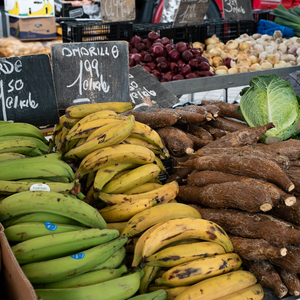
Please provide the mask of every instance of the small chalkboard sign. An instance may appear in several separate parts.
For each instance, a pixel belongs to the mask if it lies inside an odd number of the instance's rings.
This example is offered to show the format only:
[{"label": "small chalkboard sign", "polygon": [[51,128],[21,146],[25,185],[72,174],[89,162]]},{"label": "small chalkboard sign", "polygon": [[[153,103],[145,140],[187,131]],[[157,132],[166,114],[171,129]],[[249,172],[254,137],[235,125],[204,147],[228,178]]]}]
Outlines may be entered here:
[{"label": "small chalkboard sign", "polygon": [[247,0],[222,0],[223,2],[224,19],[243,20],[251,20],[253,19],[251,1]]},{"label": "small chalkboard sign", "polygon": [[139,111],[145,111],[149,112],[161,108],[171,107],[175,104],[179,102],[179,99],[165,87],[147,71],[141,66],[136,66],[129,69],[129,78],[130,82],[129,89],[130,98],[131,102],[135,104],[134,110]]},{"label": "small chalkboard sign", "polygon": [[135,20],[136,16],[136,11],[135,0],[101,0],[101,19],[103,23],[110,22],[117,22],[130,21]]},{"label": "small chalkboard sign", "polygon": [[50,63],[50,57],[46,54],[33,55],[17,57],[1,58],[0,61],[0,97],[1,101],[0,114],[0,119],[6,121],[22,122],[29,123],[36,126],[44,126],[57,124],[59,120],[59,116],[57,106]]},{"label": "small chalkboard sign", "polygon": [[128,44],[124,41],[114,41],[112,42],[86,42],[54,45],[51,49],[52,55],[54,84],[57,97],[58,109],[63,110],[72,105],[88,103],[113,102],[125,102],[129,101],[128,54]]},{"label": "small chalkboard sign", "polygon": [[210,2],[210,0],[181,0],[179,4],[173,24],[173,27],[182,27],[190,25],[189,26],[202,24]]}]

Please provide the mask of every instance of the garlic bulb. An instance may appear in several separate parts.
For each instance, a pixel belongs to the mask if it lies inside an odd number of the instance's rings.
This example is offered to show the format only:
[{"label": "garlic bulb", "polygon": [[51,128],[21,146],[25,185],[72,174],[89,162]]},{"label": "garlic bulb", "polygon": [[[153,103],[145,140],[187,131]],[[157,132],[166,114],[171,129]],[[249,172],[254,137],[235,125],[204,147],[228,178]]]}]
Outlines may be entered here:
[{"label": "garlic bulb", "polygon": [[273,65],[268,61],[265,60],[261,62],[260,65],[263,70],[266,69],[272,69],[273,67]]},{"label": "garlic bulb", "polygon": [[252,45],[251,42],[247,41],[243,41],[239,46],[239,48],[242,52],[243,51],[250,49]]},{"label": "garlic bulb", "polygon": [[288,64],[284,61],[278,61],[275,65],[274,63],[274,68],[280,68],[288,66],[286,65]]},{"label": "garlic bulb", "polygon": [[228,69],[228,74],[234,74],[239,73],[239,69],[237,67],[233,67],[233,68]]},{"label": "garlic bulb", "polygon": [[256,71],[261,70],[261,67],[259,63],[255,63],[251,65],[250,70],[252,71]]}]

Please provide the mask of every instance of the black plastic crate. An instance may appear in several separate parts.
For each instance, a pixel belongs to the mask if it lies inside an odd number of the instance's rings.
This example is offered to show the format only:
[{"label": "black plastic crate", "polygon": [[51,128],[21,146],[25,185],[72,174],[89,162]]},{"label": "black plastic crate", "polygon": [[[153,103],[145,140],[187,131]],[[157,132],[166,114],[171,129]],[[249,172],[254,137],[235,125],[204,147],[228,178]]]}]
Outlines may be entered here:
[{"label": "black plastic crate", "polygon": [[262,19],[270,21],[274,21],[275,17],[275,16],[270,13],[274,11],[272,10],[262,10],[260,11],[252,11],[253,17],[254,20],[258,21]]},{"label": "black plastic crate", "polygon": [[255,20],[243,20],[239,21],[239,35],[245,34],[252,35],[257,32],[257,21]]},{"label": "black plastic crate", "polygon": [[100,21],[65,21],[61,23],[62,31],[63,43],[77,42],[98,41],[125,40],[129,40],[132,35],[132,23],[125,22],[115,23],[103,23]]}]

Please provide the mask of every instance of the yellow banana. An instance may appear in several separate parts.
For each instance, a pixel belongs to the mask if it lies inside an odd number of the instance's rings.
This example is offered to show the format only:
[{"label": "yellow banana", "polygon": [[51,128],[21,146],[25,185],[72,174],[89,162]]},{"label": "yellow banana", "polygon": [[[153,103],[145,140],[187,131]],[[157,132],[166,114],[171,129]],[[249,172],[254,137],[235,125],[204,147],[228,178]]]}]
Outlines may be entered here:
[{"label": "yellow banana", "polygon": [[176,297],[188,288],[190,287],[188,286],[182,286],[180,287],[168,288],[164,289],[167,293],[167,300],[172,300],[176,299]]},{"label": "yellow banana", "polygon": [[126,226],[121,235],[125,235],[129,238],[136,236],[143,232],[152,226],[163,221],[165,221],[176,218],[188,217],[193,218],[201,218],[200,213],[193,207],[186,204],[178,203],[169,203],[153,207],[145,211],[139,213],[134,216],[128,221]]},{"label": "yellow banana", "polygon": [[213,222],[203,219],[187,217],[182,218],[178,218],[169,220],[165,222],[160,226],[150,233],[148,237],[145,241],[142,253],[143,259],[145,260],[151,255],[163,247],[169,244],[174,241],[190,238],[196,238],[208,241],[212,241],[219,244],[223,246],[226,252],[231,252],[234,250],[231,242],[225,231],[217,224]]},{"label": "yellow banana", "polygon": [[105,148],[97,150],[87,155],[80,163],[79,168],[75,174],[78,175],[80,174],[82,176],[92,171],[95,171],[101,168],[107,167],[107,166],[122,162],[123,163],[142,164],[153,163],[155,156],[152,151],[144,147],[140,146],[127,145],[123,144],[118,145],[105,147]]},{"label": "yellow banana", "polygon": [[68,117],[65,114],[59,117],[59,123],[57,124],[55,124],[53,131],[53,133],[51,134],[55,135],[62,130],[64,122],[66,121]]},{"label": "yellow banana", "polygon": [[170,203],[178,203],[176,199],[169,199],[171,200],[167,199],[168,200],[164,200],[161,202],[157,204],[160,205]]},{"label": "yellow banana", "polygon": [[113,123],[116,124],[120,123],[124,120],[112,119],[97,119],[92,121],[81,124],[82,123],[78,122],[78,126],[73,126],[70,130],[66,137],[67,140],[69,140],[81,138],[86,138],[97,129],[105,125]]},{"label": "yellow banana", "polygon": [[104,102],[102,103],[95,103],[85,104],[70,106],[66,109],[66,114],[71,117],[76,118],[82,118],[88,115],[97,111],[106,110],[111,110],[117,113],[121,113],[124,112],[133,108],[133,104],[130,102]]},{"label": "yellow banana", "polygon": [[261,285],[261,284],[258,283],[251,286],[241,290],[237,291],[233,293],[216,299],[217,300],[262,300],[264,297],[264,291]]},{"label": "yellow banana", "polygon": [[70,159],[81,159],[85,157],[92,152],[106,147],[115,145],[119,143],[129,135],[133,127],[135,122],[134,117],[132,119],[130,115],[127,120],[123,121],[105,132],[101,136],[97,136],[81,145],[74,148],[65,154],[65,158]]},{"label": "yellow banana", "polygon": [[80,119],[72,118],[65,118],[67,119],[63,122],[63,126],[69,129],[70,129],[80,121]]},{"label": "yellow banana", "polygon": [[155,277],[158,272],[162,268],[153,266],[147,266],[147,264],[144,268],[144,275],[141,279],[139,290],[140,294],[145,294],[147,291],[149,285]]},{"label": "yellow banana", "polygon": [[19,15],[19,5],[18,1],[15,1],[15,5],[13,9],[8,11],[9,14],[14,15]]},{"label": "yellow banana", "polygon": [[155,162],[153,163],[157,164],[157,165],[160,169],[162,174],[167,174],[167,171],[164,165],[163,164],[163,163],[159,157],[155,156]]},{"label": "yellow banana", "polygon": [[127,221],[133,216],[139,212],[154,206],[157,203],[156,200],[140,199],[138,200],[130,201],[123,203],[111,206],[108,206],[104,208],[99,210],[100,213],[106,222],[122,222]]},{"label": "yellow banana", "polygon": [[158,188],[149,192],[129,195],[130,194],[109,194],[101,192],[99,194],[99,198],[103,201],[111,205],[115,204],[119,204],[124,202],[143,198],[144,199],[154,199],[158,201],[159,202],[168,199],[174,199],[177,195],[179,191],[179,186],[177,182],[176,181],[172,181],[172,182],[165,184]]},{"label": "yellow banana", "polygon": [[123,231],[126,226],[127,222],[108,222],[107,224],[107,228],[110,229],[114,229],[118,230],[121,235],[121,233],[122,231],[122,229]]},{"label": "yellow banana", "polygon": [[162,142],[161,138],[157,132],[149,126],[143,123],[136,121],[133,129],[131,135],[131,137],[136,137],[145,140],[151,144],[152,144],[160,149],[164,150],[165,148]]},{"label": "yellow banana", "polygon": [[131,266],[134,267],[138,267],[140,264],[143,265],[142,258],[143,258],[142,254],[144,243],[145,241],[152,232],[158,227],[162,225],[165,221],[163,221],[149,228],[137,239],[134,250],[134,254]]},{"label": "yellow banana", "polygon": [[196,260],[196,259],[208,257],[220,254],[224,254],[225,252],[224,248],[220,245],[216,243],[212,242],[198,242],[196,243],[186,244],[174,246],[172,247],[168,247],[157,252],[146,259],[146,264],[150,266],[157,266],[171,268],[182,264],[188,262]]},{"label": "yellow banana", "polygon": [[128,189],[133,188],[141,184],[145,183],[154,178],[160,173],[160,169],[156,164],[152,163],[153,164],[146,164],[133,169],[129,171],[125,174],[115,180],[113,179],[110,181],[103,187],[102,192],[107,193],[118,193],[118,194],[122,193]]},{"label": "yellow banana", "polygon": [[[92,121],[100,119],[106,119],[110,118],[115,119],[113,118],[121,119],[121,117],[119,117],[117,113],[111,110],[100,110],[102,111],[97,111],[89,114],[82,118],[80,118],[80,124],[82,124]],[[77,125],[78,127],[79,125],[79,124]]]},{"label": "yellow banana", "polygon": [[[114,123],[107,124],[97,129],[90,134],[86,139],[86,141],[89,141],[94,138],[98,136],[100,136],[104,134],[105,134],[106,131],[116,126],[117,126],[118,122],[117,123],[113,122]],[[124,122],[120,122],[121,125]]]},{"label": "yellow banana", "polygon": [[130,189],[124,191],[125,194],[137,194],[149,192],[153,190],[162,186],[162,184],[151,182],[147,182],[143,184],[142,184]]},{"label": "yellow banana", "polygon": [[76,145],[76,146],[80,146],[82,144],[86,142],[87,138],[82,138],[78,139],[78,141]]},{"label": "yellow banana", "polygon": [[59,151],[64,152],[64,147],[67,140],[66,141],[66,137],[69,131],[69,129],[65,127],[63,127],[61,131],[62,131],[62,135],[61,133],[58,143],[56,145],[56,149]]},{"label": "yellow banana", "polygon": [[254,285],[257,281],[256,277],[251,273],[247,271],[241,270],[237,270],[210,278],[201,281],[193,285],[184,291],[176,297],[176,300],[191,300],[189,299],[198,300],[215,300],[248,287]]},{"label": "yellow banana", "polygon": [[242,261],[238,254],[234,253],[224,253],[198,259],[181,264],[173,267],[165,272],[162,277],[155,280],[156,285],[161,285],[173,287],[191,285],[196,283],[202,280],[222,274],[227,273],[239,269],[242,264]]},{"label": "yellow banana", "polygon": [[59,143],[62,135],[62,129],[60,130],[59,131],[55,133],[54,138],[54,143],[56,147]]},{"label": "yellow banana", "polygon": [[109,181],[118,173],[124,170],[133,168],[139,166],[130,163],[126,164],[122,163],[116,163],[116,164],[108,166],[104,168],[101,168],[96,171],[96,175],[94,181],[94,188],[96,192],[100,192],[105,184]]},{"label": "yellow banana", "polygon": [[150,143],[149,142],[138,137],[134,137],[130,135],[121,143],[135,145],[137,145],[145,147],[149,149],[155,153],[157,155],[162,155],[164,154],[160,148]]}]

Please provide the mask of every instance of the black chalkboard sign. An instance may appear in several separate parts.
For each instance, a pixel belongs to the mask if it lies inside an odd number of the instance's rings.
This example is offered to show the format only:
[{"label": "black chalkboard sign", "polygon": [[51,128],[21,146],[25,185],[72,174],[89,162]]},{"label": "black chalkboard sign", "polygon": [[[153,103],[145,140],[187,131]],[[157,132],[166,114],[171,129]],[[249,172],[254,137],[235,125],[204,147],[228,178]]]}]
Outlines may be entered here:
[{"label": "black chalkboard sign", "polygon": [[57,104],[55,94],[49,56],[46,54],[33,55],[17,57],[1,58],[0,61],[0,97],[1,101],[0,112],[0,119],[5,121],[24,122],[37,126],[44,126],[58,124],[59,118]]},{"label": "black chalkboard sign", "polygon": [[252,14],[252,10],[251,1],[247,0],[222,0],[223,2],[224,19],[243,20],[250,20],[253,18]]},{"label": "black chalkboard sign", "polygon": [[135,0],[101,0],[101,19],[103,23],[108,22],[115,22],[130,21],[135,20],[136,16],[136,11]]},{"label": "black chalkboard sign", "polygon": [[173,24],[173,27],[183,27],[189,25],[197,25],[202,24],[210,2],[210,0],[181,0],[179,4]]},{"label": "black chalkboard sign", "polygon": [[146,111],[148,112],[153,111],[159,108],[170,107],[179,102],[178,98],[166,88],[156,79],[147,71],[141,66],[136,66],[129,69],[129,76],[130,84],[129,88],[130,98],[131,102],[135,104],[134,110],[139,111]]},{"label": "black chalkboard sign", "polygon": [[128,54],[128,47],[126,41],[115,41],[111,42],[86,42],[54,45],[51,49],[52,55],[53,72],[54,84],[57,97],[58,109],[63,110],[72,105],[88,103],[113,102],[125,102],[129,101]]}]

